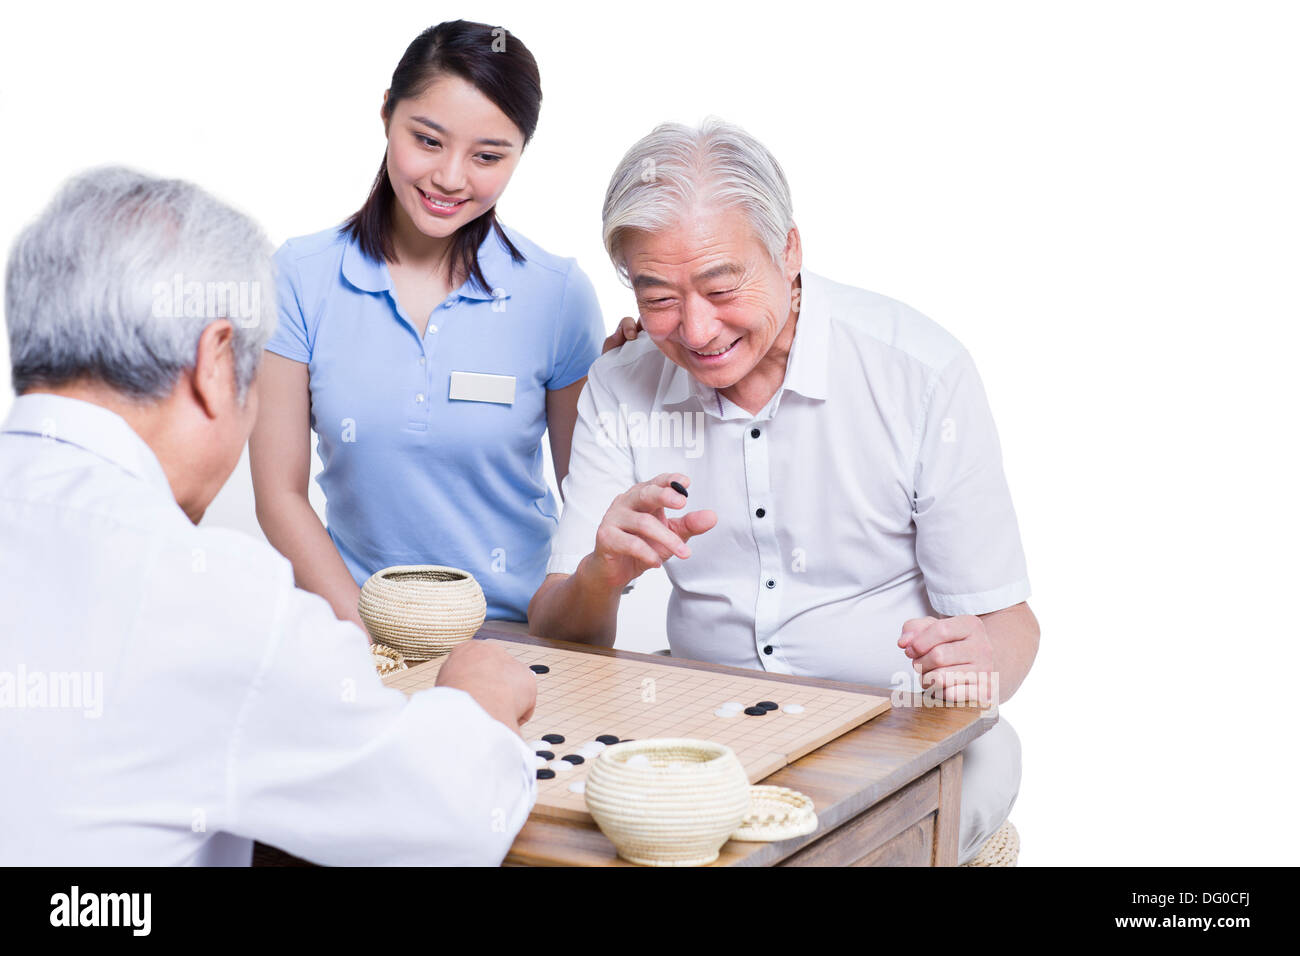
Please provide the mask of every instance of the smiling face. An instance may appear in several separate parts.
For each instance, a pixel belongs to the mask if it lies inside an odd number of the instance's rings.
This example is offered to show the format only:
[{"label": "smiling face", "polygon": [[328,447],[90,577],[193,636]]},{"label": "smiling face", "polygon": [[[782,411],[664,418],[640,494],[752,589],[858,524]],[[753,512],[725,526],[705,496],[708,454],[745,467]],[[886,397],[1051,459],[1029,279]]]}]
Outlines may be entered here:
[{"label": "smiling face", "polygon": [[698,209],[675,227],[654,233],[630,229],[621,240],[620,251],[638,303],[643,327],[665,356],[704,384],[720,390],[774,392],[784,378],[785,360],[794,334],[792,286],[802,263],[797,229],[791,229],[781,264],[774,263],[749,222],[739,210]]},{"label": "smiling face", "polygon": [[470,83],[454,75],[444,75],[429,85],[419,97],[399,101],[386,125],[388,138],[387,170],[397,201],[395,212],[403,220],[398,229],[433,239],[444,239],[469,222],[491,209],[503,192],[520,158],[524,136],[502,111]]}]

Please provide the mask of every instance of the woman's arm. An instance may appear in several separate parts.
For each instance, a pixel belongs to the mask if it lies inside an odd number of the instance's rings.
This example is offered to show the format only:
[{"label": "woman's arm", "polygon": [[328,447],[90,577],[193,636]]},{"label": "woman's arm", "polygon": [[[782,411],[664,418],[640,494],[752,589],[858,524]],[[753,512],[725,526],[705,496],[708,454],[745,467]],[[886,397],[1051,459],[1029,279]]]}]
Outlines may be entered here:
[{"label": "woman's arm", "polygon": [[546,402],[547,427],[557,485],[563,498],[563,481],[568,472],[573,433],[577,417],[577,402],[586,380],[586,376],[561,389],[547,391]]},{"label": "woman's arm", "polygon": [[259,417],[248,444],[258,520],[269,542],[293,564],[297,586],[326,598],[338,619],[354,622],[366,632],[357,608],[360,590],[309,501],[308,490],[310,467],[310,395],[307,365],[267,351],[258,376],[260,403]]}]

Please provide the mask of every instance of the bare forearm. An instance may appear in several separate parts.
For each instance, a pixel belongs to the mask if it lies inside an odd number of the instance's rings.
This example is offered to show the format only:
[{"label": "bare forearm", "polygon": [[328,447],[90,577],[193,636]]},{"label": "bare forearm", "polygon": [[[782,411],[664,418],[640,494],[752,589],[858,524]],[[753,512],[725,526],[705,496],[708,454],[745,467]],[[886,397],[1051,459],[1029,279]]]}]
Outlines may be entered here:
[{"label": "bare forearm", "polygon": [[1038,622],[1027,604],[1022,604],[981,616],[998,664],[998,695],[1001,702],[1009,700],[1023,682],[1033,663],[1039,646],[1040,632]]},{"label": "bare forearm", "polygon": [[547,579],[533,597],[528,610],[529,629],[531,633],[549,638],[612,647],[615,639],[621,589],[611,589],[598,582],[590,572],[590,554],[572,575]]},{"label": "bare forearm", "polygon": [[257,516],[268,541],[293,564],[296,586],[324,597],[330,604],[338,618],[359,623],[357,606],[360,590],[329,536],[324,526],[306,498],[292,493],[283,493],[265,501],[258,499]]}]

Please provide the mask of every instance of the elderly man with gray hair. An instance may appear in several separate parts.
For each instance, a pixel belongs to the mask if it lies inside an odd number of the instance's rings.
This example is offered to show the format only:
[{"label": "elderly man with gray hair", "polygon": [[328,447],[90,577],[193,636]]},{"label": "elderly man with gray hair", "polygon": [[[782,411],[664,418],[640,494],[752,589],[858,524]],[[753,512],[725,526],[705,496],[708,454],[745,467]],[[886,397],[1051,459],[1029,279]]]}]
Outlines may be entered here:
[{"label": "elderly man with gray hair", "polygon": [[5,303],[16,400],[0,434],[0,757],[8,782],[0,799],[0,864],[249,864],[255,839],[318,863],[488,864],[500,862],[535,801],[534,755],[517,734],[536,702],[534,676],[500,647],[472,641],[448,657],[436,687],[406,698],[378,681],[364,636],[319,597],[295,588],[290,564],[263,542],[197,523],[236,465],[257,415],[256,367],[274,323],[270,246],[255,223],[186,183],[109,167],[75,178],[16,242],[7,265]]},{"label": "elderly man with gray hair", "polygon": [[[699,129],[663,124],[632,147],[612,175],[603,210],[605,246],[618,272],[635,293],[644,332],[596,361],[581,397],[561,518],[545,580],[528,608],[533,633],[608,646],[613,643],[620,595],[646,569],[663,566],[672,585],[666,624],[672,655],[748,668],[929,692],[950,701],[1006,701],[1025,678],[1039,646],[1025,563],[990,409],[970,355],[951,334],[903,303],[806,272],[786,179],[771,152],[741,129],[712,119]],[[965,750],[958,860],[965,863],[1007,818],[1020,784],[1020,742],[1002,719]]]}]

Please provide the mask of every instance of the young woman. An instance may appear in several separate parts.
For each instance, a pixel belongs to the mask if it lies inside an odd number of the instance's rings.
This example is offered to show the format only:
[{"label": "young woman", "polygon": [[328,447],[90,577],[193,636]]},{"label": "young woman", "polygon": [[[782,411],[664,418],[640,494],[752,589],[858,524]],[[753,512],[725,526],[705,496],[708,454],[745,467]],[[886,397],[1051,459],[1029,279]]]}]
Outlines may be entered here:
[{"label": "young woman", "polygon": [[[566,476],[578,395],[603,342],[603,324],[592,285],[573,260],[555,257],[498,221],[495,208],[537,126],[541,95],[537,65],[524,44],[501,28],[455,20],[428,29],[410,45],[398,64],[381,108],[388,149],[369,196],[360,210],[340,226],[287,242],[277,253],[279,320],[258,379],[263,405],[249,446],[258,518],[270,542],[292,562],[298,585],[326,597],[339,618],[358,622],[359,587],[373,572],[391,565],[437,563],[469,570],[486,593],[489,620],[525,621],[528,601],[542,580],[558,509],[543,475],[542,433],[548,429],[557,479]],[[327,499],[324,525],[308,502],[309,430],[315,430],[324,471],[317,477]]]}]

